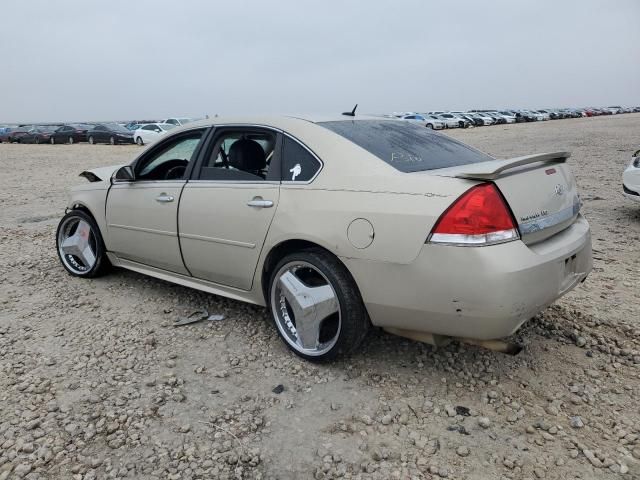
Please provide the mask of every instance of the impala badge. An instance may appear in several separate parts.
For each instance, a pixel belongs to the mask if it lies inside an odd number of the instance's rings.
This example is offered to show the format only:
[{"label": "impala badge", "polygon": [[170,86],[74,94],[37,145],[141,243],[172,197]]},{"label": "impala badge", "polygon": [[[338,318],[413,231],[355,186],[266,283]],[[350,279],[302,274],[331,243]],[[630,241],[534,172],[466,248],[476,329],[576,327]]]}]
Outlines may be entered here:
[{"label": "impala badge", "polygon": [[555,184],[555,194],[559,196],[563,195],[565,191],[565,186],[561,184],[557,184],[556,186]]}]

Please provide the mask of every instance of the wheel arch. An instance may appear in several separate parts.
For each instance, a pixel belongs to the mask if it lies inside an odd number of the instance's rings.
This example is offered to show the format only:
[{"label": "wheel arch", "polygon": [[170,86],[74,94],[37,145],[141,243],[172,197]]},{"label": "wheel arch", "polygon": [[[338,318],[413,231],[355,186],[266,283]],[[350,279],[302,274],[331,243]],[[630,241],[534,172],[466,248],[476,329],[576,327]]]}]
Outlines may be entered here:
[{"label": "wheel arch", "polygon": [[346,264],[333,252],[327,248],[319,244],[309,240],[296,238],[284,240],[273,246],[268,252],[262,265],[261,276],[261,288],[265,301],[265,305],[269,306],[269,294],[268,296],[269,280],[271,275],[278,262],[288,254],[305,250],[320,250],[336,258],[348,273],[357,289],[360,290],[358,285]]},{"label": "wheel arch", "polygon": [[67,207],[66,211],[78,210],[82,211],[91,217],[97,226],[107,251],[109,250],[109,242],[105,214],[106,190],[88,190],[90,191],[79,192],[73,195],[81,198],[72,198]]}]

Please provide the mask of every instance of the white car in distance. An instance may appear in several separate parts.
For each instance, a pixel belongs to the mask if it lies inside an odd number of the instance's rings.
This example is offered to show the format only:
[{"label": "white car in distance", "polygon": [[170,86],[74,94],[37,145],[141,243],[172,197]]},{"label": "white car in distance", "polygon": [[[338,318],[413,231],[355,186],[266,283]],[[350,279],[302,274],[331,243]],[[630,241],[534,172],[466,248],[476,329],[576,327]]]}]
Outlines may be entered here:
[{"label": "white car in distance", "polygon": [[134,131],[134,139],[137,144],[142,146],[143,145],[150,144],[156,141],[164,135],[170,130],[176,127],[176,125],[165,123],[153,123],[143,125]]},{"label": "white car in distance", "polygon": [[159,123],[162,123],[171,124],[175,126],[181,126],[185,125],[194,121],[194,119],[190,118],[179,118],[175,117],[177,118],[168,118]]},{"label": "white car in distance", "polygon": [[444,121],[437,117],[433,115],[412,114],[408,114],[400,117],[401,119],[418,123],[435,130],[444,129],[446,126]]}]

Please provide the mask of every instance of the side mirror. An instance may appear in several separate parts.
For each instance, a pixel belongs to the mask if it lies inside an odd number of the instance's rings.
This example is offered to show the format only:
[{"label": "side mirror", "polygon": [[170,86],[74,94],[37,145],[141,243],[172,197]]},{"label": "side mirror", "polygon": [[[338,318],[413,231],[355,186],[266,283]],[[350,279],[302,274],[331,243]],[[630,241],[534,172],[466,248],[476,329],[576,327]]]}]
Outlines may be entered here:
[{"label": "side mirror", "polygon": [[134,181],[134,173],[132,168],[130,165],[126,165],[117,170],[112,177],[112,183],[116,183],[129,182]]}]

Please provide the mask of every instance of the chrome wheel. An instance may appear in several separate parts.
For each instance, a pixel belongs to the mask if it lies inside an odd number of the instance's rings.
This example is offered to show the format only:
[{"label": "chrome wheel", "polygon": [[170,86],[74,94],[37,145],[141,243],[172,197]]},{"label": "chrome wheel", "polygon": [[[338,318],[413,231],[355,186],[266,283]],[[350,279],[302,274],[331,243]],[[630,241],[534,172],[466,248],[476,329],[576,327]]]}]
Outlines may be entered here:
[{"label": "chrome wheel", "polygon": [[68,139],[68,142],[70,145],[74,143],[74,140],[72,136],[71,135]]},{"label": "chrome wheel", "polygon": [[50,142],[53,146],[55,143],[55,138],[52,136],[50,139]]},{"label": "chrome wheel", "polygon": [[79,217],[71,216],[65,220],[58,230],[58,245],[59,255],[63,263],[69,270],[78,275],[82,275],[90,271],[96,263],[97,239],[88,222]]},{"label": "chrome wheel", "polygon": [[95,141],[93,136],[90,136],[88,139],[89,143],[93,145],[94,143],[95,145]]},{"label": "chrome wheel", "polygon": [[136,143],[140,146],[144,145],[143,144],[143,141],[141,137],[139,135],[136,139]]},{"label": "chrome wheel", "polygon": [[111,145],[115,145],[116,143],[115,139],[114,137],[110,137],[110,143]]},{"label": "chrome wheel", "polygon": [[294,350],[308,356],[320,356],[330,351],[335,345],[341,333],[342,321],[340,304],[336,291],[327,277],[312,264],[304,261],[292,261],[282,266],[273,278],[273,284],[271,288],[271,306],[276,325],[283,337]]}]

